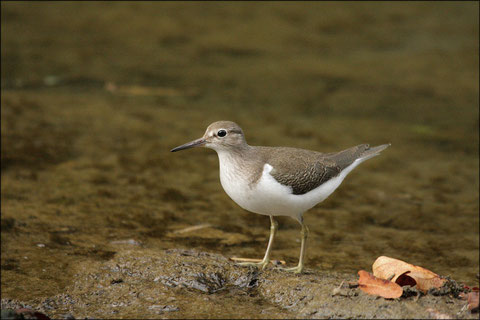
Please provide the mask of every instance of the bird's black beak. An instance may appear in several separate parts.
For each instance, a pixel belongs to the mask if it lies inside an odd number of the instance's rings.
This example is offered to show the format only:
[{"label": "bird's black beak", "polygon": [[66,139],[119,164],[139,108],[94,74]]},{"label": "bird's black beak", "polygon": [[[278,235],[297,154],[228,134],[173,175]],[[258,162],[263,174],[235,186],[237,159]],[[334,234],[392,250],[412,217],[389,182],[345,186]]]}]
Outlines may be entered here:
[{"label": "bird's black beak", "polygon": [[206,143],[206,140],[203,138],[201,138],[184,144],[174,148],[169,151],[174,152],[178,151],[195,147],[202,146]]}]

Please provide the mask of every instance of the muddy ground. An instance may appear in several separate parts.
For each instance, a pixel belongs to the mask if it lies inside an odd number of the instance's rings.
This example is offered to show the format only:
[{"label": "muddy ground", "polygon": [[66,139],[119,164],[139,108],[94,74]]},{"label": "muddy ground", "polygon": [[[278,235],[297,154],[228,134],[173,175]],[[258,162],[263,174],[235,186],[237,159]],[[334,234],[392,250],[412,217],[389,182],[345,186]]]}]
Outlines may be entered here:
[{"label": "muddy ground", "polygon": [[[351,288],[348,284],[356,281],[354,275],[309,270],[303,275],[294,275],[276,270],[273,266],[263,271],[236,266],[222,255],[190,250],[171,249],[162,252],[137,247],[133,244],[123,244],[124,248],[108,261],[76,266],[79,273],[75,275],[73,283],[66,288],[63,293],[44,299],[35,299],[26,305],[12,300],[2,300],[3,306],[12,308],[29,307],[56,318],[64,318],[71,316],[78,318],[139,318],[193,318],[378,318],[382,319],[397,318],[435,318],[441,315],[448,318],[478,318],[465,307],[465,301],[454,297],[459,294],[453,290],[431,292],[425,295],[417,291],[406,291],[400,299],[385,299],[365,294],[357,288]],[[94,270],[86,274],[83,270]]]},{"label": "muddy ground", "polygon": [[[354,288],[346,288],[345,295],[330,294],[343,281],[353,281],[359,269],[369,269],[379,255],[394,256],[470,286],[478,286],[479,258],[479,187],[478,2],[394,3],[137,3],[121,2],[57,3],[1,2],[1,280],[2,308],[24,304],[43,310],[47,315],[107,318],[146,317],[193,318],[379,317],[398,318],[434,317],[429,308],[453,317],[471,317],[462,301],[450,295],[409,296],[393,301],[369,297]],[[250,145],[293,146],[331,153],[361,143],[393,143],[383,154],[357,167],[330,198],[305,214],[310,231],[305,275],[288,275],[273,269],[259,273],[235,266],[226,259],[233,256],[259,258],[264,252],[269,231],[269,218],[244,211],[226,196],[218,180],[218,158],[212,150],[193,150],[172,154],[170,148],[201,136],[209,123],[223,119],[240,123]],[[291,219],[282,217],[272,257],[294,266],[299,254],[299,225]]]}]

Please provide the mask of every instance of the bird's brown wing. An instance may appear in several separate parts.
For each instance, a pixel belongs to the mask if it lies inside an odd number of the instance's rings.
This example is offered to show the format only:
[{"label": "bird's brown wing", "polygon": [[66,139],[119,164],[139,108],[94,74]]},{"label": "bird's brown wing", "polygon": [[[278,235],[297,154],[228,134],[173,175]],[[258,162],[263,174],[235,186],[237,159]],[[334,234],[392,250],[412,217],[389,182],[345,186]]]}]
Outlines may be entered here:
[{"label": "bird's brown wing", "polygon": [[363,152],[369,148],[368,145],[361,145],[336,153],[323,154],[318,152],[300,149],[288,148],[282,148],[272,149],[266,162],[274,168],[270,173],[275,180],[282,184],[292,188],[292,193],[296,195],[302,195],[316,188],[339,174],[344,169],[361,156]]}]

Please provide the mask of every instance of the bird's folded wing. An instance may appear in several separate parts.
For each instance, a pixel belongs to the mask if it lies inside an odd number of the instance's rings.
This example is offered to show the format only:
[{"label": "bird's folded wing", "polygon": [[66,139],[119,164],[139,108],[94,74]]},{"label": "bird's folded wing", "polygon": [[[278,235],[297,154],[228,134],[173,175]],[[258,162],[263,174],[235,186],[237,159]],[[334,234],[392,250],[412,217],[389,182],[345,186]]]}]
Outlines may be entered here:
[{"label": "bird's folded wing", "polygon": [[370,147],[365,144],[347,149],[337,153],[324,154],[317,152],[307,150],[286,148],[277,151],[285,154],[281,157],[272,157],[268,162],[272,167],[270,174],[274,179],[283,185],[291,187],[293,194],[298,195],[304,194],[318,187],[338,175],[340,172],[351,164],[363,154]]}]

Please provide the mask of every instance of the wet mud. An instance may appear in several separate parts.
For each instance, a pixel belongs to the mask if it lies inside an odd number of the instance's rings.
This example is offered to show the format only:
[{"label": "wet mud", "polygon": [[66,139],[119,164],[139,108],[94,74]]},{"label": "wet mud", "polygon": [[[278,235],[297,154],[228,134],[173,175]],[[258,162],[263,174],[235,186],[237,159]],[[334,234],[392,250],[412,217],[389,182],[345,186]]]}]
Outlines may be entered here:
[{"label": "wet mud", "polygon": [[[1,288],[2,308],[29,305],[57,318],[67,313],[77,317],[117,318],[122,317],[216,318],[373,317],[401,318],[434,317],[428,308],[459,318],[470,317],[462,302],[450,294],[405,297],[394,302],[367,296],[352,288],[345,288],[345,295],[330,295],[342,281],[354,281],[358,269],[370,270],[377,256],[385,255],[422,266],[465,285],[478,286],[479,260],[479,186],[478,3],[240,3],[65,3],[1,2]],[[251,145],[291,146],[327,152],[337,151],[363,143],[376,144],[393,143],[385,152],[356,168],[330,198],[304,214],[310,230],[306,264],[308,273],[300,276],[285,274],[272,268],[262,272],[233,266],[228,257],[262,258],[269,233],[269,218],[241,210],[222,190],[218,175],[218,158],[212,150],[190,150],[172,154],[169,149],[201,136],[209,123],[218,120],[233,120],[241,125]],[[300,227],[293,219],[281,218],[272,258],[292,266],[297,263],[300,246]]]},{"label": "wet mud", "polygon": [[10,308],[33,308],[58,319],[67,315],[77,318],[108,318],[113,317],[134,318],[140,316],[147,318],[243,318],[290,318],[431,318],[433,313],[445,315],[449,318],[477,318],[465,306],[465,302],[457,298],[459,287],[456,283],[425,295],[415,290],[407,290],[400,299],[385,299],[367,295],[355,287],[347,284],[355,282],[355,276],[337,273],[308,270],[303,275],[294,275],[277,270],[273,267],[263,271],[237,266],[221,255],[193,250],[174,249],[162,251],[137,248],[125,250],[106,262],[89,263],[87,269],[79,265],[72,284],[66,288],[65,292],[45,299],[35,299],[28,304],[13,300],[2,300],[2,306]]}]

